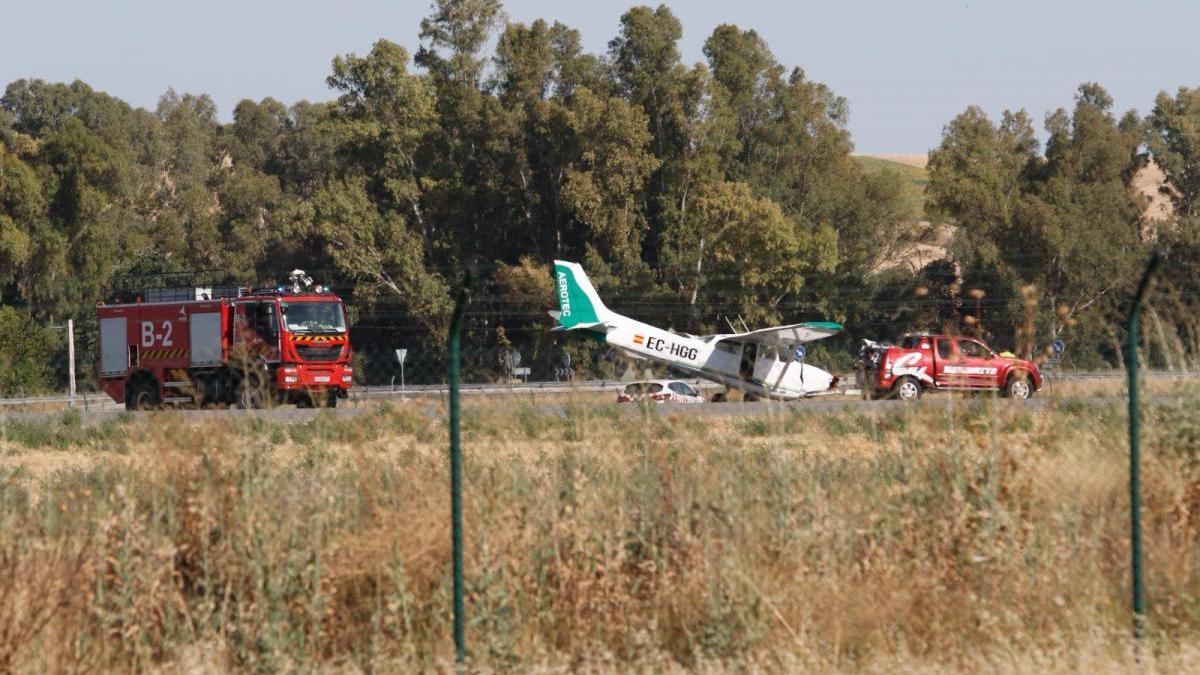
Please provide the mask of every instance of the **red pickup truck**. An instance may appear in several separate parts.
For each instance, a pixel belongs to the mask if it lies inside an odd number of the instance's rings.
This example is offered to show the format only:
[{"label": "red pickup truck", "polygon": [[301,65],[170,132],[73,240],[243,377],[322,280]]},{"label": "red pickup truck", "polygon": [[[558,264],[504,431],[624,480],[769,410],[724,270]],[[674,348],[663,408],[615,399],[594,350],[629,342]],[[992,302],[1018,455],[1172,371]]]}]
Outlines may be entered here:
[{"label": "red pickup truck", "polygon": [[1027,399],[1042,387],[1042,376],[1036,364],[1007,354],[998,354],[982,342],[968,337],[927,334],[910,334],[903,337],[897,347],[864,340],[856,364],[859,385],[870,398],[889,396],[905,400],[916,400],[926,391],[958,390],[975,391],[1000,391],[1008,398]]}]

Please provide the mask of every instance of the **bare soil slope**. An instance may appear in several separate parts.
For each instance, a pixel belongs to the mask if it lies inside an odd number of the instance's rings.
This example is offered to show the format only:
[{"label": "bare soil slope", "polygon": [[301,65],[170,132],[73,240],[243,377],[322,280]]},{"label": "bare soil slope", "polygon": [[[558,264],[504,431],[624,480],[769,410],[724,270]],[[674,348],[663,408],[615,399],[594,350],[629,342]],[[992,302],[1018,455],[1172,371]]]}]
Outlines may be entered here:
[{"label": "bare soil slope", "polygon": [[927,166],[928,158],[928,154],[906,154],[884,153],[863,153],[854,156],[873,158],[897,163],[913,167],[924,168]]},{"label": "bare soil slope", "polygon": [[[855,159],[868,171],[895,170],[908,180],[906,198],[920,216],[918,222],[898,225],[906,230],[903,234],[916,240],[880,261],[875,270],[880,271],[902,266],[916,270],[932,261],[948,256],[947,248],[953,239],[955,228],[951,223],[933,223],[927,219],[924,210],[924,190],[928,182],[927,166],[928,156],[924,154],[873,153],[854,155]],[[1163,170],[1152,160],[1134,175],[1133,187],[1148,200],[1143,215],[1145,223],[1143,237],[1154,238],[1156,229],[1154,223],[1169,219],[1173,214],[1173,206]]]}]

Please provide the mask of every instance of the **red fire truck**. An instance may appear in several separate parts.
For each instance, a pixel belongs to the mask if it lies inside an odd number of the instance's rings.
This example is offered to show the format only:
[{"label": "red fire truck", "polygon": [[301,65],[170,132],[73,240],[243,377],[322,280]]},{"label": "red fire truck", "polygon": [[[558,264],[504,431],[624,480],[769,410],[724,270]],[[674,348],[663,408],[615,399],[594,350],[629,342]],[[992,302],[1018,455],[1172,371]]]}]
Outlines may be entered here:
[{"label": "red fire truck", "polygon": [[352,381],[351,355],[344,303],[325,287],[317,286],[299,269],[292,274],[290,286],[259,290],[244,288],[183,288],[150,290],[98,306],[100,379],[103,390],[130,410],[156,408],[165,404],[224,405],[257,408],[280,403],[294,403],[300,407],[335,406],[338,398],[345,398]]}]

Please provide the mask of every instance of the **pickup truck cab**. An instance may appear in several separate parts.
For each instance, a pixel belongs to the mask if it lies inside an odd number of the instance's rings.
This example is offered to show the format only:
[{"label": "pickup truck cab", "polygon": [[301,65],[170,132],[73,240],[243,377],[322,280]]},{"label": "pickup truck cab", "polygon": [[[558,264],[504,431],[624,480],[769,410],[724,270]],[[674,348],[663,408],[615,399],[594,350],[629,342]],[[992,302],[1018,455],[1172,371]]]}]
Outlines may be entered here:
[{"label": "pickup truck cab", "polygon": [[870,398],[889,396],[905,400],[915,400],[928,391],[958,390],[963,391],[997,391],[1010,398],[1027,399],[1042,387],[1043,378],[1035,363],[1006,354],[998,354],[981,341],[969,337],[931,334],[910,334],[904,336],[895,347],[864,340],[856,362],[859,384]]}]

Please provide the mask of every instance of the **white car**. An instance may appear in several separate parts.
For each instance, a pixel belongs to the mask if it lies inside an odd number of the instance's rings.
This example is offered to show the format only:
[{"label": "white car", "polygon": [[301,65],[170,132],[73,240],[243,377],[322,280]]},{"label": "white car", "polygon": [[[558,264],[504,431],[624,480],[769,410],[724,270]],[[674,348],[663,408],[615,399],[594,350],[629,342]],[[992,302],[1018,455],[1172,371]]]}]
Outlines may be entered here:
[{"label": "white car", "polygon": [[617,397],[617,403],[624,403],[645,401],[683,403],[702,403],[706,401],[693,386],[686,382],[679,380],[655,380],[634,382],[627,385]]}]

